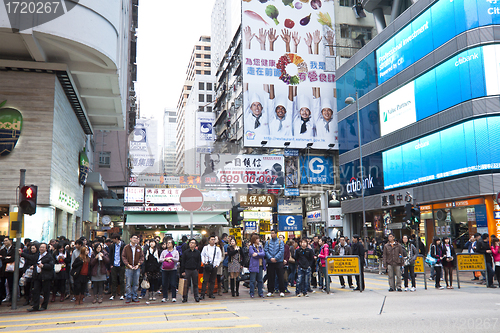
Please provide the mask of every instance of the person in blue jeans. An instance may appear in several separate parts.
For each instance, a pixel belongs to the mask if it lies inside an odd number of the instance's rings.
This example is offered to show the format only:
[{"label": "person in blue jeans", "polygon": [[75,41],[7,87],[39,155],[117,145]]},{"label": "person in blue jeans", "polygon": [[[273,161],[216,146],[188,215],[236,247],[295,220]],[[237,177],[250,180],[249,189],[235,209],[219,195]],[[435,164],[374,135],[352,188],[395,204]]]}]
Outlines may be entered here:
[{"label": "person in blue jeans", "polygon": [[171,289],[172,302],[176,302],[177,275],[177,264],[179,261],[179,252],[176,250],[174,241],[170,238],[167,242],[167,248],[163,250],[160,256],[159,262],[161,263],[162,279],[162,289],[163,295],[162,302],[168,302],[168,290]]},{"label": "person in blue jeans", "polygon": [[254,234],[251,238],[251,243],[249,247],[249,253],[250,259],[249,263],[250,279],[250,285],[249,283],[250,291],[250,295],[252,299],[254,297],[255,287],[255,283],[257,280],[257,288],[259,297],[263,297],[263,272],[265,269],[265,253],[263,248],[260,242],[258,234]]},{"label": "person in blue jeans", "polygon": [[314,263],[314,254],[312,249],[308,248],[308,243],[306,239],[302,239],[300,242],[300,247],[295,252],[295,262],[297,266],[296,289],[296,296],[299,297],[303,294],[306,298],[308,296],[307,292],[309,288],[311,269],[311,267]]},{"label": "person in blue jeans", "polygon": [[130,238],[130,244],[125,246],[122,255],[122,260],[125,265],[126,289],[126,303],[130,303],[130,301],[139,302],[137,293],[139,285],[139,279],[141,271],[139,267],[144,261],[144,254],[141,247],[139,245],[139,237],[134,234]]}]

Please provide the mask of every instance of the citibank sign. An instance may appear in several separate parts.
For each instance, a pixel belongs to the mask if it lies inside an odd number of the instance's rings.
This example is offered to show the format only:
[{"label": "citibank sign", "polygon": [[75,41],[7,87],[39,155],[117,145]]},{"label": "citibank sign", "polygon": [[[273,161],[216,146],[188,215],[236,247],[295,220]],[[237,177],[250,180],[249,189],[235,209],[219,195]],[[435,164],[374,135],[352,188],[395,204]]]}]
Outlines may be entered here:
[{"label": "citibank sign", "polygon": [[373,178],[370,174],[368,177],[364,179],[363,184],[363,186],[361,181],[354,177],[353,176],[349,182],[346,186],[346,190],[348,194],[361,191],[362,187],[366,190],[374,187],[373,180]]}]

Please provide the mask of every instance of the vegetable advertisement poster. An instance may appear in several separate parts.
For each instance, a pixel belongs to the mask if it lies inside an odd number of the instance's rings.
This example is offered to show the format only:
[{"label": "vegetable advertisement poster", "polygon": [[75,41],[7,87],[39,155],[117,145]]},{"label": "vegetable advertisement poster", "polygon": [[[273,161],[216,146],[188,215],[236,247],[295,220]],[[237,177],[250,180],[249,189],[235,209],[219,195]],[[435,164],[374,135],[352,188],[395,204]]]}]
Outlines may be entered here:
[{"label": "vegetable advertisement poster", "polygon": [[334,143],[334,149],[338,149],[338,132],[336,102],[334,98],[335,82],[334,68],[326,65],[336,56],[335,39],[334,4],[333,0],[243,0],[242,5],[243,82],[244,134],[244,145],[248,147],[267,147],[282,148],[285,142],[290,142],[289,148],[306,148],[308,143],[313,143],[312,149],[328,149]]}]

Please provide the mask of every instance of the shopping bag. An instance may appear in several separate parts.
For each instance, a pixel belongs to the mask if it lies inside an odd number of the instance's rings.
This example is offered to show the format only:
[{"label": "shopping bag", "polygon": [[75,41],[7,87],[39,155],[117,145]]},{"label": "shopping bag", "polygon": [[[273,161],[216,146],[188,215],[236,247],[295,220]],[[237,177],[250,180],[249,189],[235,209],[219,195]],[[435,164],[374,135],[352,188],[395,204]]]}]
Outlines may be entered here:
[{"label": "shopping bag", "polygon": [[188,291],[188,286],[187,279],[181,278],[179,280],[178,292],[183,296],[186,296]]}]

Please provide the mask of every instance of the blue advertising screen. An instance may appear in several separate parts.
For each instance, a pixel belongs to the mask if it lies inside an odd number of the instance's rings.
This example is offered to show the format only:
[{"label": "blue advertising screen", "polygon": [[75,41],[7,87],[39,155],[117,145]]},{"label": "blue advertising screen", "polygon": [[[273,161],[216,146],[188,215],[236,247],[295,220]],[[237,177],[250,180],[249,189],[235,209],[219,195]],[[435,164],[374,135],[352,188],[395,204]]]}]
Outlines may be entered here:
[{"label": "blue advertising screen", "polygon": [[439,0],[396,34],[376,50],[377,72],[378,85],[383,83],[443,44],[463,32],[477,27],[500,23],[500,11],[496,0]]},{"label": "blue advertising screen", "polygon": [[279,215],[278,218],[278,231],[302,231],[303,229],[302,215]]},{"label": "blue advertising screen", "polygon": [[391,149],[382,153],[383,163],[383,178],[385,190],[406,186],[472,172],[485,170],[500,169],[500,148],[496,148],[500,135],[496,129],[500,128],[500,116],[495,116],[471,120]]},{"label": "blue advertising screen", "polygon": [[332,157],[324,156],[311,156],[302,156],[300,159],[301,184],[334,184],[334,178],[333,161]]}]

